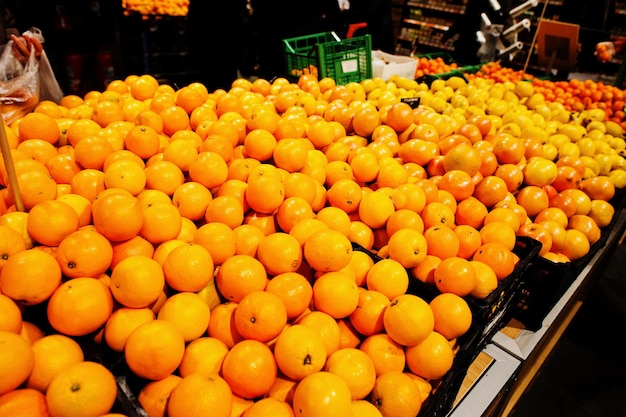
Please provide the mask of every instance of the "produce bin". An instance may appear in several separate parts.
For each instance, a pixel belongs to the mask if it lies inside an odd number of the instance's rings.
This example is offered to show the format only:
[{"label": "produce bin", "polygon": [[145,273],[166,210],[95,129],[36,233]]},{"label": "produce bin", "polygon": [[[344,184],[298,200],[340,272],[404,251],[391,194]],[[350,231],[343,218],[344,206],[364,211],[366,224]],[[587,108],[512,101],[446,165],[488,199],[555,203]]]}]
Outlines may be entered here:
[{"label": "produce bin", "polygon": [[346,84],[350,82],[359,82],[372,76],[372,57],[371,34],[346,39],[342,39],[334,32],[324,32],[305,36],[283,39],[283,46],[287,77],[296,82],[301,75],[313,74],[319,79],[328,77],[334,79],[337,84]]}]

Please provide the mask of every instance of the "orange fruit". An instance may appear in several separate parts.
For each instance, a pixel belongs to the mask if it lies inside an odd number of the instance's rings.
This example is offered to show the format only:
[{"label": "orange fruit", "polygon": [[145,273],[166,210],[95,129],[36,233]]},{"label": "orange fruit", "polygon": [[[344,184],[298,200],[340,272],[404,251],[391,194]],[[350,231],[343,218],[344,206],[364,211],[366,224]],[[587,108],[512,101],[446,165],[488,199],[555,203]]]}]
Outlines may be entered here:
[{"label": "orange fruit", "polygon": [[0,330],[12,332],[18,334],[21,332],[23,325],[22,312],[19,306],[10,298],[4,294],[0,294],[0,311],[2,314],[0,318]]},{"label": "orange fruit", "polygon": [[70,205],[58,200],[46,200],[37,204],[30,209],[27,222],[27,229],[32,238],[43,245],[52,246],[58,246],[63,239],[78,228],[78,215]]},{"label": "orange fruit", "polygon": [[309,281],[301,274],[297,272],[286,272],[273,276],[267,283],[264,291],[277,295],[282,301],[286,309],[288,319],[294,319],[304,313],[309,306],[313,296],[313,290]]},{"label": "orange fruit", "polygon": [[325,207],[316,212],[315,219],[316,219],[325,223],[330,229],[338,231],[347,236],[350,233],[351,223],[350,215],[346,212],[338,207],[330,206],[325,206]]},{"label": "orange fruit", "polygon": [[54,117],[41,112],[33,112],[22,117],[18,126],[18,130],[20,141],[23,141],[35,138],[44,140],[54,145],[59,139],[60,129]]},{"label": "orange fruit", "polygon": [[562,249],[560,253],[566,256],[570,261],[574,261],[579,259],[585,256],[589,252],[591,244],[585,233],[577,229],[566,229],[566,240],[564,248]]},{"label": "orange fruit", "polygon": [[294,324],[285,328],[277,338],[274,347],[274,355],[278,368],[284,375],[293,380],[298,381],[311,374],[322,370],[327,359],[326,345],[319,332],[314,328],[300,324]]},{"label": "orange fruit", "polygon": [[434,279],[436,287],[442,292],[449,292],[461,296],[468,295],[474,288],[476,284],[476,275],[474,270],[469,263],[469,260],[457,256],[453,256],[442,260],[434,272]]},{"label": "orange fruit", "polygon": [[175,385],[167,399],[166,414],[171,417],[182,417],[188,415],[200,415],[208,410],[216,417],[230,417],[233,406],[233,398],[232,391],[227,382],[218,374],[207,376],[200,374],[192,374],[183,378]]},{"label": "orange fruit", "polygon": [[261,229],[253,225],[247,224],[243,224],[232,230],[235,236],[236,250],[234,255],[245,255],[256,256],[257,249],[260,242],[265,235]]},{"label": "orange fruit", "polygon": [[234,302],[229,302],[227,301],[214,307],[211,312],[208,330],[208,336],[217,338],[225,344],[226,344],[229,349],[239,341],[244,339],[237,331],[233,321],[233,314],[238,304]]},{"label": "orange fruit", "polygon": [[481,246],[482,242],[481,236],[479,231],[473,227],[469,225],[464,225],[462,224],[455,227],[454,232],[459,238],[459,249],[457,255],[458,256],[466,259],[470,259],[478,248]]},{"label": "orange fruit", "polygon": [[163,134],[170,136],[180,130],[185,130],[189,128],[189,116],[183,108],[175,104],[173,105],[167,105],[161,110],[158,113],[163,122]]},{"label": "orange fruit", "polygon": [[610,203],[604,200],[598,199],[593,199],[591,202],[591,207],[588,216],[596,223],[599,228],[604,228],[610,225],[612,221],[615,214],[615,207]]},{"label": "orange fruit", "polygon": [[455,223],[455,212],[444,203],[437,201],[432,201],[434,202],[427,203],[421,213],[422,221],[423,219],[425,230],[432,226],[443,224],[452,227]]},{"label": "orange fruit", "polygon": [[150,381],[142,387],[137,396],[138,402],[148,415],[152,416],[163,417],[167,409],[167,403],[170,395],[175,386],[182,380],[182,377],[172,374],[160,380],[154,381]]},{"label": "orange fruit", "polygon": [[434,297],[429,303],[434,319],[434,330],[440,333],[449,340],[457,338],[468,332],[472,323],[472,312],[466,300],[456,294],[450,293],[443,293]]},{"label": "orange fruit", "polygon": [[316,310],[308,312],[296,320],[295,324],[301,324],[316,329],[321,336],[325,344],[327,356],[333,353],[340,348],[339,347],[341,332],[337,320],[335,319],[327,313]]},{"label": "orange fruit", "polygon": [[368,289],[378,291],[384,294],[391,300],[400,295],[406,293],[409,283],[408,271],[403,267],[401,263],[393,259],[387,258],[376,262],[367,273],[366,282]]},{"label": "orange fruit", "polygon": [[545,190],[541,187],[529,185],[520,189],[516,196],[517,203],[524,207],[529,217],[533,218],[543,210],[549,207],[549,198]]},{"label": "orange fruit", "polygon": [[118,352],[122,352],[128,336],[135,328],[144,323],[155,319],[155,314],[149,307],[141,308],[120,307],[115,309],[107,321],[104,328],[104,339],[108,347]]},{"label": "orange fruit", "polygon": [[120,261],[112,271],[110,284],[111,292],[116,301],[127,307],[138,308],[142,308],[148,306],[157,300],[164,288],[165,284],[164,272],[160,265],[156,260],[140,255],[132,255]]},{"label": "orange fruit", "polygon": [[432,331],[421,343],[406,348],[406,360],[408,369],[415,374],[430,381],[435,381],[441,379],[452,367],[454,360],[454,352],[450,343],[444,336],[436,331]]},{"label": "orange fruit", "polygon": [[409,228],[421,233],[424,231],[424,224],[420,214],[410,209],[398,209],[390,216],[385,226],[385,229],[388,237],[390,237],[397,231],[404,228]]},{"label": "orange fruit", "polygon": [[293,399],[293,408],[298,416],[325,417],[345,416],[350,415],[352,399],[349,387],[345,381],[339,376],[326,371],[321,371],[309,375],[299,382],[295,389]]},{"label": "orange fruit", "polygon": [[476,274],[476,286],[470,293],[471,296],[479,299],[483,299],[493,292],[498,287],[499,281],[493,269],[488,265],[483,262],[476,260],[470,260],[470,263],[474,269]]},{"label": "orange fruit", "polygon": [[511,227],[508,223],[501,221],[494,221],[485,224],[479,231],[482,243],[498,242],[504,245],[507,249],[511,250],[515,247],[516,237],[516,230]]},{"label": "orange fruit", "polygon": [[407,416],[418,415],[421,409],[423,400],[418,387],[412,379],[407,374],[397,371],[393,371],[377,376],[371,395],[371,401],[383,416]]},{"label": "orange fruit", "polygon": [[273,232],[261,239],[257,248],[257,259],[261,262],[267,273],[274,276],[283,273],[296,271],[300,268],[303,257],[303,249],[295,237],[285,232]]},{"label": "orange fruit", "polygon": [[5,417],[19,417],[23,416],[40,417],[44,417],[49,415],[45,395],[41,392],[31,388],[19,388],[0,396],[0,416]]},{"label": "orange fruit", "polygon": [[71,278],[82,277],[91,277],[95,278],[106,272],[111,265],[113,258],[113,247],[109,240],[101,234],[95,230],[83,229],[79,229],[66,236],[59,244],[55,254],[57,260],[64,275]]},{"label": "orange fruit", "polygon": [[201,183],[194,181],[187,181],[176,188],[172,196],[172,202],[178,209],[181,215],[191,220],[196,221],[204,218],[209,202],[213,199],[212,195],[209,189]]},{"label": "orange fruit", "polygon": [[367,354],[374,364],[376,371],[376,375],[378,376],[391,371],[404,371],[406,364],[405,347],[394,341],[390,336],[383,332],[371,335],[364,339],[359,348]]},{"label": "orange fruit", "polygon": [[226,299],[237,303],[241,301],[244,296],[254,291],[260,291],[264,290],[268,282],[267,273],[262,263],[257,259],[251,255],[239,254],[228,258],[219,268],[215,277],[217,286],[222,296]]},{"label": "orange fruit", "polygon": [[359,292],[359,299],[357,308],[350,314],[349,318],[350,322],[361,335],[366,336],[382,332],[384,330],[383,315],[390,302],[386,295],[378,291],[367,289]]},{"label": "orange fruit", "polygon": [[92,207],[93,224],[96,230],[112,242],[123,241],[131,238],[137,235],[143,225],[143,212],[139,200],[135,197],[121,193],[111,193],[98,198],[97,204]]},{"label": "orange fruit", "polygon": [[313,269],[322,272],[337,271],[347,266],[350,261],[352,254],[352,245],[347,236],[340,232],[329,228],[312,233],[305,241],[302,250],[304,258]]},{"label": "orange fruit", "polygon": [[183,378],[193,373],[200,373],[206,376],[215,374],[219,374],[224,358],[228,352],[228,348],[224,342],[214,337],[206,336],[195,339],[187,344],[183,358],[179,367],[179,373]]},{"label": "orange fruit", "polygon": [[72,365],[60,371],[51,381],[46,392],[46,400],[50,414],[56,416],[91,416],[102,415],[109,412],[114,405],[117,393],[117,385],[113,374],[102,364],[91,361],[84,361]]},{"label": "orange fruit", "polygon": [[139,325],[128,336],[124,348],[124,356],[131,371],[140,377],[152,380],[159,380],[173,373],[181,363],[185,348],[184,336],[180,329],[170,321],[159,319],[155,319]]},{"label": "orange fruit", "polygon": [[410,228],[401,228],[390,236],[387,245],[387,253],[390,258],[398,261],[404,267],[409,269],[415,267],[425,258],[430,247],[426,235],[417,230]]},{"label": "orange fruit", "polygon": [[424,236],[427,246],[427,253],[437,257],[442,260],[448,258],[457,256],[460,248],[460,240],[458,236],[452,228],[445,224],[429,226],[424,232]]},{"label": "orange fruit", "polygon": [[176,207],[169,202],[157,202],[144,205],[142,210],[143,218],[143,222],[139,234],[153,244],[158,244],[176,238],[180,232],[182,227],[182,216]]},{"label": "orange fruit", "polygon": [[579,214],[575,214],[569,218],[568,222],[567,229],[575,229],[580,231],[584,233],[588,240],[591,245],[592,245],[600,239],[601,235],[601,230],[593,218],[587,215]]},{"label": "orange fruit", "polygon": [[26,242],[21,234],[7,225],[1,223],[0,228],[0,236],[2,237],[0,240],[0,269],[13,254],[20,252],[26,249]]},{"label": "orange fruit", "polygon": [[473,255],[472,260],[480,261],[488,265],[495,273],[499,281],[507,277],[513,272],[516,265],[516,259],[513,252],[501,242],[490,242],[482,245]]},{"label": "orange fruit", "polygon": [[80,345],[73,339],[68,336],[60,334],[49,334],[35,341],[32,345],[32,349],[34,356],[34,366],[31,373],[26,382],[26,386],[40,391],[45,394],[50,383],[55,376],[64,369],[76,363],[84,361],[84,354]]},{"label": "orange fruit", "polygon": [[547,252],[551,251],[552,243],[552,232],[540,224],[532,222],[524,225],[518,230],[517,235],[520,236],[526,236],[536,240],[541,244],[541,248],[539,252],[539,256],[544,256]]},{"label": "orange fruit", "polygon": [[269,214],[278,209],[285,198],[285,191],[281,180],[266,176],[262,176],[248,181],[248,186],[245,193],[246,201],[249,205],[251,209],[257,212]]},{"label": "orange fruit", "polygon": [[34,366],[35,360],[34,354],[30,343],[20,335],[9,331],[0,330],[0,343],[3,347],[0,353],[0,370],[0,396],[14,390],[27,380]]},{"label": "orange fruit", "polygon": [[376,372],[374,364],[369,356],[362,350],[355,348],[346,348],[338,350],[328,357],[324,366],[325,371],[338,375],[347,383],[351,393],[352,400],[357,400],[364,399],[372,390],[375,384],[376,378]]},{"label": "orange fruit", "polygon": [[114,268],[123,259],[132,255],[141,255],[152,258],[155,249],[152,244],[142,237],[138,235],[125,241],[115,242],[112,245],[113,256],[110,264],[110,268]]},{"label": "orange fruit", "polygon": [[338,319],[347,317],[357,308],[359,300],[359,290],[352,275],[343,271],[330,271],[322,274],[315,279],[312,289],[312,300],[316,310],[325,312],[334,318]]},{"label": "orange fruit", "polygon": [[391,197],[384,193],[379,191],[367,192],[362,195],[358,210],[359,219],[373,229],[379,228],[384,226],[391,215],[395,210]]},{"label": "orange fruit", "polygon": [[280,297],[272,293],[262,290],[257,290],[249,293],[243,296],[234,312],[234,324],[239,334],[245,338],[251,340],[257,340],[263,342],[268,342],[278,336],[287,323],[287,314],[286,309]]},{"label": "orange fruit", "polygon": [[221,265],[225,260],[234,255],[236,249],[234,233],[232,229],[223,223],[214,222],[212,223],[206,223],[199,227],[193,237],[193,242],[201,245],[207,249],[211,255],[214,265]]},{"label": "orange fruit", "polygon": [[161,306],[157,315],[157,319],[165,320],[171,322],[180,330],[183,335],[185,342],[189,342],[202,336],[208,327],[210,316],[210,306],[203,300],[202,296],[194,292],[179,292],[168,297]]},{"label": "orange fruit", "polygon": [[65,282],[59,286],[49,299],[47,307],[47,314],[48,320],[54,329],[63,334],[71,336],[84,336],[97,330],[106,323],[113,310],[113,298],[109,289],[104,283],[97,279],[80,277]]},{"label": "orange fruit", "polygon": [[210,201],[208,203],[205,214],[205,220],[208,222],[218,222],[226,224],[233,229],[243,223],[244,213],[244,208],[241,202],[237,197],[230,195],[224,195],[220,196],[217,196]]},{"label": "orange fruit", "polygon": [[608,201],[612,199],[616,192],[616,188],[614,184],[607,175],[598,175],[593,177],[583,179],[580,184],[580,189],[586,193],[592,200],[597,200]]},{"label": "orange fruit", "polygon": [[55,258],[51,253],[41,250],[33,248],[24,250],[10,256],[0,271],[0,292],[12,299],[26,305],[30,305],[39,304],[49,299],[61,283],[62,273],[59,265]]},{"label": "orange fruit", "polygon": [[260,417],[270,415],[278,417],[292,417],[294,414],[290,405],[275,398],[270,397],[264,398],[254,402],[242,415],[246,417]]},{"label": "orange fruit", "polygon": [[228,165],[222,156],[218,152],[202,151],[197,156],[189,165],[188,174],[190,180],[200,183],[209,189],[219,186],[228,178]]},{"label": "orange fruit", "polygon": [[180,245],[174,248],[166,257],[162,266],[165,282],[172,288],[178,291],[198,291],[205,287],[213,278],[214,272],[214,264],[210,254],[207,249],[196,243],[189,243],[184,245]]},{"label": "orange fruit", "polygon": [[315,216],[312,208],[309,202],[300,197],[288,197],[280,205],[276,213],[276,219],[280,227],[284,232],[289,233],[293,226],[303,219],[309,219]]},{"label": "orange fruit", "polygon": [[386,333],[396,342],[404,346],[410,346],[420,343],[433,330],[434,322],[433,314],[427,302],[418,296],[413,294],[402,294],[393,299],[383,313],[383,322]]},{"label": "orange fruit", "polygon": [[144,168],[132,161],[128,160],[118,160],[111,163],[104,172],[104,181],[106,188],[118,188],[126,190],[131,194],[136,196],[145,188],[147,181],[147,176]]},{"label": "orange fruit", "polygon": [[265,344],[256,340],[242,340],[233,346],[229,351],[225,357],[222,366],[222,376],[231,388],[233,393],[247,399],[252,399],[265,395],[273,385],[277,375],[277,365],[273,354],[269,347]]},{"label": "orange fruit", "polygon": [[585,192],[580,189],[572,188],[573,189],[562,190],[561,194],[572,197],[574,201],[575,210],[573,214],[580,214],[587,215],[591,209],[591,199]]}]

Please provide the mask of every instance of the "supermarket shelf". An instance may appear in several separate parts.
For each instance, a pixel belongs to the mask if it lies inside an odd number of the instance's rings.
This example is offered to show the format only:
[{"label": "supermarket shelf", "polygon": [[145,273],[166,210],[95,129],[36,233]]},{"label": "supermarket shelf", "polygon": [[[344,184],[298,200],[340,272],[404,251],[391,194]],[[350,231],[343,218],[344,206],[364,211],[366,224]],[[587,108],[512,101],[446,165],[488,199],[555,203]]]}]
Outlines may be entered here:
[{"label": "supermarket shelf", "polygon": [[415,25],[424,26],[444,31],[448,31],[451,27],[448,25],[443,25],[430,22],[416,19],[406,18],[408,19],[404,19],[404,23]]},{"label": "supermarket shelf", "polygon": [[417,8],[421,8],[439,11],[450,13],[464,14],[466,10],[466,5],[459,5],[448,3],[432,2],[412,1],[407,2],[407,6]]},{"label": "supermarket shelf", "polygon": [[[542,327],[536,331],[527,330],[519,321],[512,319],[492,337],[491,341],[472,364],[457,398],[457,403],[447,417],[486,416],[507,416],[532,381],[581,306],[585,297],[597,279],[604,260],[609,256],[624,234],[626,227],[626,217],[623,210],[616,212],[617,220],[610,231],[604,246],[597,251],[544,318]],[[490,361],[484,362],[485,354],[489,357]]]}]

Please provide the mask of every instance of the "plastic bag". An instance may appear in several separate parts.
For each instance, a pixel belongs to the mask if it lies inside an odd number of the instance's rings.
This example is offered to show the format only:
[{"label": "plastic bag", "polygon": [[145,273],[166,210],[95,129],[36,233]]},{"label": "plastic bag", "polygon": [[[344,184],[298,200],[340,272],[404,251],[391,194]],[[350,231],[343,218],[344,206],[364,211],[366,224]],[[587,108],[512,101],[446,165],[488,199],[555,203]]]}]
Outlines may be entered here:
[{"label": "plastic bag", "polygon": [[[28,60],[23,65],[12,52],[12,40],[5,45],[0,58],[0,102],[2,106],[2,117],[8,125],[20,117],[32,111],[41,100],[50,100],[58,103],[63,95],[44,49],[38,59],[35,55],[35,51],[33,47]],[[35,37],[43,44],[43,37],[39,29],[33,28],[23,34]]]}]

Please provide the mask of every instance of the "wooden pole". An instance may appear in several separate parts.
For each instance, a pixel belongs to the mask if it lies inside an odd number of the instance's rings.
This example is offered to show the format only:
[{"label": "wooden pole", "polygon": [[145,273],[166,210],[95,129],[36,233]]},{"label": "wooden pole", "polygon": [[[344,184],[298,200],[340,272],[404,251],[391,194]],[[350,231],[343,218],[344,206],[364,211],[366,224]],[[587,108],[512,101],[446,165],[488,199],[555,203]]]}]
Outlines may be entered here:
[{"label": "wooden pole", "polygon": [[0,131],[0,151],[2,154],[9,185],[12,191],[12,195],[14,200],[16,209],[19,211],[25,211],[23,202],[18,183],[12,156],[5,129],[5,124],[2,120]]}]

